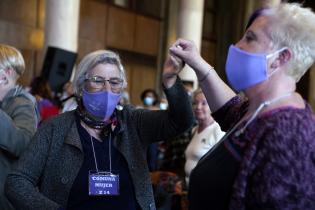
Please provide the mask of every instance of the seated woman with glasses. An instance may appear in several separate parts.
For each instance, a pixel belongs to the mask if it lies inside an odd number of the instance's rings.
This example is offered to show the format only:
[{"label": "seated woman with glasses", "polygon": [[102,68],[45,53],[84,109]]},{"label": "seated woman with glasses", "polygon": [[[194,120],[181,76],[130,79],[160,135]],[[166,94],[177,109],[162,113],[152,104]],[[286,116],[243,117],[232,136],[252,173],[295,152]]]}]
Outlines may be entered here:
[{"label": "seated woman with glasses", "polygon": [[17,166],[8,177],[6,185],[6,194],[17,209],[73,209],[77,210],[112,209],[126,209],[130,210],[147,209],[155,209],[154,201],[146,158],[146,153],[148,145],[153,142],[166,139],[170,139],[186,130],[192,125],[193,121],[191,106],[187,95],[177,75],[182,67],[177,59],[171,57],[165,62],[162,81],[165,93],[169,102],[169,111],[152,111],[141,109],[136,109],[129,105],[123,107],[118,105],[121,94],[127,83],[124,70],[118,55],[110,51],[101,50],[89,54],[79,63],[74,82],[74,89],[78,104],[77,110],[64,113],[45,122],[35,135],[29,148],[19,160]]}]

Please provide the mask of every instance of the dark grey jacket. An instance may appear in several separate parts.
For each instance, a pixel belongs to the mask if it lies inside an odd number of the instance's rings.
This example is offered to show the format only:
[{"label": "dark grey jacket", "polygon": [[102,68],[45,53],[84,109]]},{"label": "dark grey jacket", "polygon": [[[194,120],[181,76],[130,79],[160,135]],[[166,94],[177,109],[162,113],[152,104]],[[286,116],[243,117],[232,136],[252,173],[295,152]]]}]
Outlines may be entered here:
[{"label": "dark grey jacket", "polygon": [[13,161],[17,160],[18,158],[25,149],[30,142],[36,130],[38,121],[38,117],[36,114],[36,103],[35,98],[28,93],[20,86],[16,86],[15,88],[11,89],[0,103],[0,209],[7,210],[13,209],[11,205],[7,199],[4,195],[4,186],[7,175],[11,169]]},{"label": "dark grey jacket", "polygon": [[[20,159],[16,169],[8,176],[6,188],[7,195],[17,209],[47,210],[51,210],[66,206],[68,197],[73,183],[83,162],[84,156],[75,121],[74,112],[68,112],[50,120],[41,127],[35,135],[30,146]],[[176,84],[165,91],[168,99],[170,108],[169,111],[152,111],[135,109],[129,106],[126,107],[117,113],[121,126],[121,130],[114,142],[117,149],[122,153],[126,160],[130,171],[135,191],[136,199],[143,210],[155,209],[155,207],[149,173],[146,161],[146,153],[147,147],[151,142],[169,139],[188,129],[193,124],[193,116],[189,99],[178,79]]]}]

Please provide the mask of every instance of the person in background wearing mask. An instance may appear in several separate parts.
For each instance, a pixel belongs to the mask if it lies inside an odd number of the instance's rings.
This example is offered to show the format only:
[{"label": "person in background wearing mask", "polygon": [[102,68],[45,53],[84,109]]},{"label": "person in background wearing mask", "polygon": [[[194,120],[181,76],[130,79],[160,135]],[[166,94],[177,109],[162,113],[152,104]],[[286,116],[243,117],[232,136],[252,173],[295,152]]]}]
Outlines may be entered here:
[{"label": "person in background wearing mask", "polygon": [[236,92],[242,91],[246,97],[235,94],[233,90],[222,81],[212,66],[203,60],[193,42],[181,39],[177,40],[170,49],[171,53],[179,57],[195,70],[201,86],[215,119],[227,134],[208,153],[203,156],[190,175],[189,196],[190,210],[200,210],[207,206],[211,209],[282,209],[291,210],[296,209],[311,210],[315,209],[315,116],[310,107],[296,90],[296,84],[314,62],[315,56],[315,15],[310,9],[304,8],[295,3],[281,3],[277,6],[260,10],[251,17],[245,34],[241,40],[229,48],[226,64],[226,72],[229,83]]},{"label": "person in background wearing mask", "polygon": [[77,102],[74,94],[73,85],[71,81],[66,82],[63,87],[63,92],[61,97],[60,99],[62,107],[62,113],[69,111],[75,110],[77,106]]},{"label": "person in background wearing mask", "polygon": [[159,106],[160,110],[167,110],[168,108],[168,102],[166,98],[165,94],[162,94],[162,96],[160,98]]},{"label": "person in background wearing mask", "polygon": [[140,97],[143,104],[143,108],[145,109],[152,110],[157,110],[160,108],[156,105],[158,105],[159,99],[158,95],[155,90],[151,89],[147,89],[142,92]]},{"label": "person in background wearing mask", "polygon": [[25,65],[24,60],[20,52],[15,48],[4,44],[0,44],[0,123],[0,135],[1,133],[0,142],[0,209],[9,210],[14,209],[4,194],[4,184],[8,173],[10,172],[13,162],[18,159],[29,143],[36,130],[38,122],[38,114],[36,111],[36,101],[34,97],[23,89],[21,86],[17,85],[17,81],[24,72],[25,70]]},{"label": "person in background wearing mask", "polygon": [[136,109],[129,105],[123,107],[117,106],[122,92],[126,85],[125,72],[118,55],[112,51],[100,50],[91,53],[84,57],[77,69],[74,81],[74,91],[78,101],[78,106],[76,110],[61,114],[45,122],[35,135],[29,148],[20,158],[15,169],[7,178],[6,193],[16,208],[25,210],[30,209],[34,210],[53,209],[98,210],[102,209],[113,210],[121,209],[136,210],[141,210],[155,209],[154,201],[148,167],[146,163],[146,154],[148,145],[155,141],[170,139],[189,128],[193,122],[193,115],[189,101],[181,82],[177,75],[182,68],[179,61],[171,56],[165,63],[162,77],[164,90],[169,102],[170,106],[168,111],[154,111],[142,109]]},{"label": "person in background wearing mask", "polygon": [[[141,94],[140,98],[141,98],[143,105],[142,107],[138,107],[141,108],[151,110],[159,110],[158,103],[158,95],[155,90],[151,89],[145,89]],[[159,143],[157,142],[153,142],[155,143],[150,144],[148,148],[147,155],[147,159],[148,165],[150,172],[154,171],[158,169],[158,159],[159,151],[158,147]]]},{"label": "person in background wearing mask", "polygon": [[185,156],[186,160],[185,165],[185,173],[186,175],[185,180],[187,187],[189,183],[189,177],[191,172],[194,168],[201,157],[207,152],[224,136],[225,132],[222,131],[218,123],[212,118],[210,109],[204,94],[201,89],[197,89],[192,96],[192,105],[195,118],[197,120],[197,124],[192,130],[192,138],[185,151]]}]

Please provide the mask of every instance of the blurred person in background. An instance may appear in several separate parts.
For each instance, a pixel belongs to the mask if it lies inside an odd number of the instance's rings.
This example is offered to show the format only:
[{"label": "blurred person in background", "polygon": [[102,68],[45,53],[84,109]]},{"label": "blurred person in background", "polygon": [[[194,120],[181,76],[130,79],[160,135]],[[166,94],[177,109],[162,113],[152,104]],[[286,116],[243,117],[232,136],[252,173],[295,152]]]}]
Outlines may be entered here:
[{"label": "blurred person in background", "polygon": [[[159,106],[158,105],[159,101],[159,97],[156,91],[152,89],[146,89],[141,93],[140,97],[142,102],[142,106],[140,106],[141,108],[151,110],[159,110]],[[147,160],[150,172],[151,171],[156,171],[158,168],[158,160],[159,150],[158,148],[159,144],[160,143],[156,142],[149,145],[147,153]]]},{"label": "blurred person in background", "polygon": [[77,105],[76,97],[75,97],[74,93],[73,86],[72,82],[68,81],[63,87],[63,92],[61,97],[60,100],[62,106],[62,110],[61,112],[63,113],[67,111],[71,111],[76,109]]},{"label": "blurred person in background", "polygon": [[163,95],[161,96],[159,102],[159,106],[160,110],[167,110],[168,108],[168,102],[166,97],[165,94],[161,94]]},{"label": "blurred person in background", "polygon": [[4,184],[8,173],[10,172],[13,162],[17,160],[29,143],[36,130],[38,122],[38,117],[36,110],[36,101],[34,97],[17,84],[19,77],[22,76],[25,70],[25,65],[24,60],[20,52],[15,48],[11,46],[0,44],[0,123],[0,135],[1,133],[0,142],[0,210],[9,210],[14,209],[4,194]]},{"label": "blurred person in background", "polygon": [[160,108],[157,106],[159,102],[159,97],[156,91],[152,89],[146,89],[141,93],[140,97],[142,102],[142,106],[139,107],[150,110],[157,110]]},{"label": "blurred person in background", "polygon": [[[196,123],[195,118],[193,125],[183,133],[176,137],[170,141],[161,141],[158,146],[159,150],[158,155],[158,169],[162,171],[166,171],[175,173],[184,184],[185,176],[185,172],[184,168],[185,164],[185,151],[192,137],[192,133],[191,132],[192,128]],[[183,81],[183,86],[188,97],[191,104],[191,100],[193,89],[193,82],[185,80],[187,81]],[[162,106],[167,107],[168,108],[167,98]],[[184,189],[186,187],[183,183]],[[163,103],[163,100],[160,101]]]},{"label": "blurred person in background", "polygon": [[53,99],[52,92],[48,82],[45,78],[44,78],[40,76],[36,77],[32,80],[31,85],[30,93],[36,98],[37,104],[38,109],[40,114],[40,123],[49,118],[58,114],[59,114],[59,110],[58,106],[54,104]]},{"label": "blurred person in background", "polygon": [[207,102],[206,98],[201,89],[197,89],[192,95],[192,105],[195,118],[197,120],[197,124],[192,130],[192,138],[185,151],[185,156],[186,160],[185,165],[185,171],[186,177],[185,176],[186,187],[189,183],[189,177],[191,172],[196,165],[200,158],[207,152],[224,136],[225,132],[222,131],[218,123],[213,119],[211,115],[211,111]]}]

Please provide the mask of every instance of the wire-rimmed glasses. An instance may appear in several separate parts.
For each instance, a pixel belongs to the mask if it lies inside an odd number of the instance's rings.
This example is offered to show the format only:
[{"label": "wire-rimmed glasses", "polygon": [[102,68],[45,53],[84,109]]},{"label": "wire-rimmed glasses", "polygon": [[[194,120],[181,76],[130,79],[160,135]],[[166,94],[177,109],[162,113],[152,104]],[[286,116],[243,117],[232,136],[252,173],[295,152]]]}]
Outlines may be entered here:
[{"label": "wire-rimmed glasses", "polygon": [[107,81],[109,83],[112,91],[115,92],[119,92],[122,88],[123,84],[123,80],[119,78],[115,78],[105,79],[104,77],[98,76],[90,76],[92,77],[88,77],[84,80],[87,82],[89,82],[89,87],[94,91],[99,91],[103,89],[105,86]]}]

